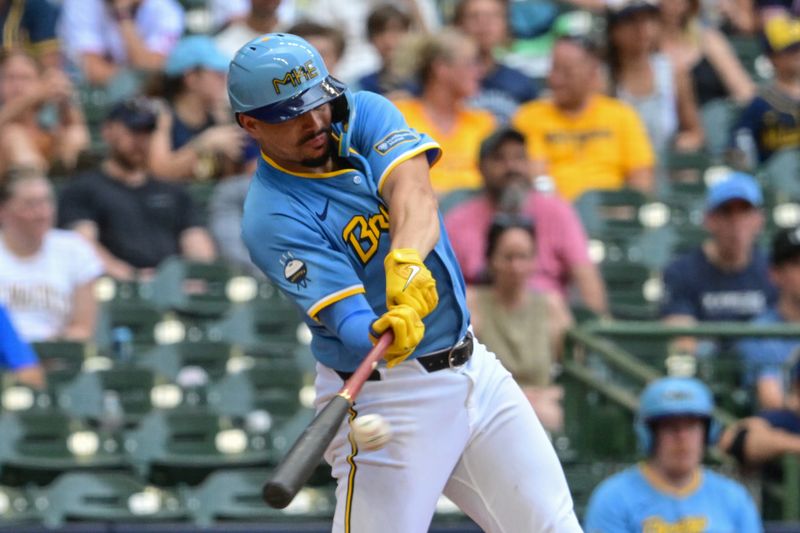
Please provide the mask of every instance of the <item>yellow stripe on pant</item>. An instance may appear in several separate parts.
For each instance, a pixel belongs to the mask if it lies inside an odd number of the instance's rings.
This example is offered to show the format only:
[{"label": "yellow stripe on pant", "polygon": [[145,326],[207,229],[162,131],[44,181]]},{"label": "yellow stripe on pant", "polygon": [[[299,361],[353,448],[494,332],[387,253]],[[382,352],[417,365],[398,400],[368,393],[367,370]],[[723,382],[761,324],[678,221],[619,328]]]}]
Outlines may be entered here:
[{"label": "yellow stripe on pant", "polygon": [[[347,461],[350,466],[350,472],[348,478],[348,485],[347,489],[345,513],[344,528],[345,533],[350,533],[351,515],[352,503],[356,470],[354,459],[358,452],[358,448],[352,432],[349,432],[348,437],[351,447],[351,452],[347,459]],[[357,412],[351,407],[349,410],[349,422],[352,422],[357,415]]]}]

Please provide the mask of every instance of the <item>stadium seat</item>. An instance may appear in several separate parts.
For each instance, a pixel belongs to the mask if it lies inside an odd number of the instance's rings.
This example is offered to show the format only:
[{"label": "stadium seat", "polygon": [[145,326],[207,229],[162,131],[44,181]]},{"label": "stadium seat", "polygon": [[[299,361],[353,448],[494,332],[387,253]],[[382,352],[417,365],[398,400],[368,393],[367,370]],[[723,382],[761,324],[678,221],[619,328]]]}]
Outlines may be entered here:
[{"label": "stadium seat", "polygon": [[35,523],[41,521],[42,517],[32,494],[26,489],[0,485],[0,528],[16,526]]},{"label": "stadium seat", "polygon": [[609,263],[600,264],[601,275],[605,282],[610,309],[613,316],[617,318],[644,320],[658,318],[658,305],[661,298],[661,286],[660,277],[656,276],[643,264],[629,262]]},{"label": "stadium seat", "polygon": [[52,409],[34,409],[27,411],[4,413],[0,417],[0,468],[2,472],[2,482],[12,485],[27,483],[46,484],[61,472],[73,469],[96,469],[123,468],[126,463],[119,438],[114,434],[96,431],[83,421],[69,416],[64,412]]},{"label": "stadium seat", "polygon": [[69,472],[60,476],[45,489],[38,491],[48,500],[48,505],[44,513],[46,526],[57,527],[67,522],[133,522],[141,524],[149,522],[167,523],[185,520],[189,515],[183,503],[176,494],[168,490],[147,485],[129,474],[121,472]]},{"label": "stadium seat", "polygon": [[229,343],[208,341],[190,342],[186,341],[177,343],[161,345],[154,347],[137,357],[137,365],[148,368],[174,382],[178,382],[182,386],[186,386],[186,374],[182,375],[186,368],[190,372],[197,373],[198,368],[205,376],[204,383],[221,379],[227,372],[229,360],[237,354],[236,348]]},{"label": "stadium seat", "polygon": [[194,485],[202,481],[211,471],[223,468],[249,468],[268,465],[272,458],[269,428],[246,428],[244,424],[227,417],[222,417],[200,408],[153,411],[143,418],[137,428],[126,433],[125,442],[133,464],[140,473],[149,475],[150,479],[158,485],[172,485],[178,483]]},{"label": "stadium seat", "polygon": [[229,373],[216,383],[212,384],[209,389],[209,406],[221,415],[244,416],[253,411],[259,410],[268,413],[277,424],[293,416],[301,406],[299,392],[303,384],[303,374],[296,362],[292,359],[261,359],[252,361],[248,368]]},{"label": "stadium seat", "polygon": [[738,111],[736,105],[729,100],[720,98],[705,103],[700,110],[703,128],[706,133],[705,138],[705,146],[708,153],[712,160],[720,161],[724,156],[730,143],[730,135],[736,120]]},{"label": "stadium seat", "polygon": [[82,369],[87,360],[97,355],[95,347],[90,343],[84,343],[73,341],[46,341],[33,343],[32,346],[38,357],[43,368],[47,374],[49,384],[54,385],[66,382],[74,378]]},{"label": "stadium seat", "polygon": [[246,346],[264,346],[276,351],[293,349],[299,342],[298,329],[301,323],[301,317],[296,307],[292,304],[269,282],[264,281],[259,283],[256,296],[251,300],[233,306],[228,316],[213,326],[216,334],[224,340]]},{"label": "stadium seat", "polygon": [[[176,407],[182,403],[182,390],[150,369],[130,366],[119,366],[111,369],[82,373],[59,393],[58,398],[58,405],[72,415],[81,418],[86,418],[96,423],[114,426],[133,426],[145,415],[155,408]],[[164,386],[171,387],[172,390],[159,392]]]},{"label": "stadium seat", "polygon": [[229,309],[231,302],[226,291],[228,282],[235,275],[231,268],[221,263],[205,263],[188,261],[177,257],[172,257],[162,262],[152,282],[152,301],[163,311],[173,311],[179,314],[204,319],[219,318]]},{"label": "stadium seat", "polygon": [[198,525],[207,526],[213,523],[287,521],[306,519],[331,520],[334,509],[334,498],[333,491],[319,488],[307,487],[301,490],[289,506],[282,510],[273,509],[265,505],[262,499],[261,488],[271,472],[266,469],[249,469],[247,470],[221,470],[213,473],[201,484],[193,490],[188,498],[189,505],[195,509],[194,516]]},{"label": "stadium seat", "polygon": [[763,45],[760,39],[756,37],[729,35],[727,37],[736,55],[751,78],[757,81],[761,81],[771,78],[771,73],[768,67],[763,63],[766,59],[763,53]]}]

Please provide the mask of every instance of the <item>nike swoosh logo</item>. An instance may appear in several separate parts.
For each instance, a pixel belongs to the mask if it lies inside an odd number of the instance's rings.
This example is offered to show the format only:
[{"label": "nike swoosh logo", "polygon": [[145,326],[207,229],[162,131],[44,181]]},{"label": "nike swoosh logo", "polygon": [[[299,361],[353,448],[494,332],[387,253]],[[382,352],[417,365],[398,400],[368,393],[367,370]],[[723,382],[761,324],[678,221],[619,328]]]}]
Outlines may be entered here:
[{"label": "nike swoosh logo", "polygon": [[317,216],[321,221],[325,221],[328,215],[329,199],[326,202],[322,212],[320,213],[315,213]]},{"label": "nike swoosh logo", "polygon": [[407,288],[414,278],[419,272],[420,272],[421,268],[415,265],[409,265],[411,272],[403,288],[403,292]]}]

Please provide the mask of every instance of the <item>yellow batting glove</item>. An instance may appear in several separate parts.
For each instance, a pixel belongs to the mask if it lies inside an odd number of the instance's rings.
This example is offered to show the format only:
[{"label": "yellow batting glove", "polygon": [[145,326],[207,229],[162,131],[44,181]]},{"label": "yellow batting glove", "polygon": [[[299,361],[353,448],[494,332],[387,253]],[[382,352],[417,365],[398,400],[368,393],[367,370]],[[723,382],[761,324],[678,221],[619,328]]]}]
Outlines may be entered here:
[{"label": "yellow batting glove", "polygon": [[370,337],[373,344],[377,343],[378,337],[388,329],[392,329],[394,336],[393,342],[388,348],[384,357],[387,361],[389,369],[398,364],[411,355],[424,336],[425,327],[416,310],[407,305],[397,305],[378,318],[371,326]]},{"label": "yellow batting glove", "polygon": [[438,295],[436,289],[436,283],[429,269],[425,266],[416,250],[407,248],[392,250],[384,260],[386,276],[386,288],[387,308],[391,309],[398,305],[408,305],[414,308],[422,319],[431,313],[438,303]]}]

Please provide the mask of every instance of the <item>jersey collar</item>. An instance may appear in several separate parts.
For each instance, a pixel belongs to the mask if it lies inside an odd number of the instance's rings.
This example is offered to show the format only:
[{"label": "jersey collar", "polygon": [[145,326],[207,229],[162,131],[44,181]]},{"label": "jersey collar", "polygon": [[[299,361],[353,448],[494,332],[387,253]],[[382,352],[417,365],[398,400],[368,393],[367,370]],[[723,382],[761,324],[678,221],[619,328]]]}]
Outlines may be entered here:
[{"label": "jersey collar", "polygon": [[700,467],[696,468],[693,478],[685,487],[680,488],[676,488],[671,485],[649,465],[645,462],[640,462],[639,468],[646,481],[655,489],[662,493],[677,497],[687,497],[696,491],[699,487],[702,481],[702,470]]}]

